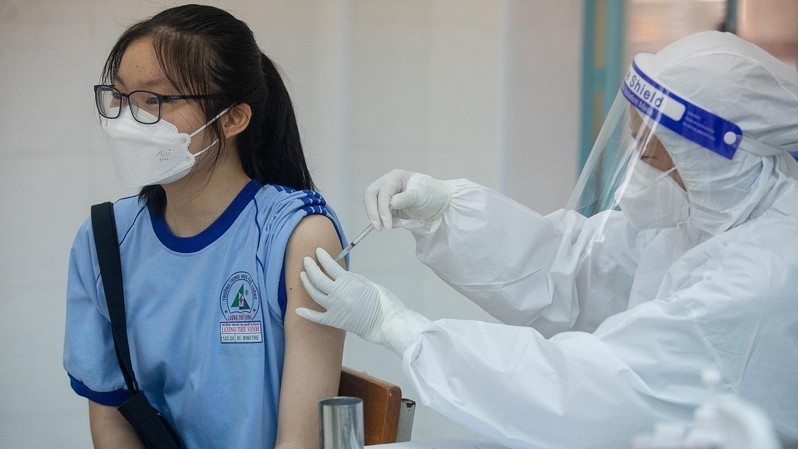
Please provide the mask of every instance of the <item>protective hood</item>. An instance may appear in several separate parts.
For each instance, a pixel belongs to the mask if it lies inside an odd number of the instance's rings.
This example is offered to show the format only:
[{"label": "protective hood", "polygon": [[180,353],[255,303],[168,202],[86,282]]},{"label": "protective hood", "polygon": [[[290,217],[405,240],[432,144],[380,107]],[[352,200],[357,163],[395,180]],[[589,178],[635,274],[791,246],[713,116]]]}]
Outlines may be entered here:
[{"label": "protective hood", "polygon": [[699,241],[729,229],[768,211],[792,216],[798,208],[796,199],[779,201],[788,191],[797,193],[798,165],[790,153],[798,150],[798,73],[754,45],[728,33],[704,32],[679,40],[657,53],[636,55],[594,145],[567,207],[588,216],[607,210],[622,210],[636,229],[678,227],[690,228]]},{"label": "protective hood", "polygon": [[798,150],[798,73],[758,47],[730,33],[704,32],[676,41],[651,57],[640,60],[641,68],[654,80],[682,98],[738,126],[743,136],[736,151],[729,155],[721,155],[681,136],[665,127],[657,127],[654,131],[670,155],[687,191],[690,205],[690,224],[711,235],[718,234],[774,208],[773,213],[793,214],[798,206],[777,201],[788,190],[795,190],[795,180],[798,176],[798,166],[788,152]]}]

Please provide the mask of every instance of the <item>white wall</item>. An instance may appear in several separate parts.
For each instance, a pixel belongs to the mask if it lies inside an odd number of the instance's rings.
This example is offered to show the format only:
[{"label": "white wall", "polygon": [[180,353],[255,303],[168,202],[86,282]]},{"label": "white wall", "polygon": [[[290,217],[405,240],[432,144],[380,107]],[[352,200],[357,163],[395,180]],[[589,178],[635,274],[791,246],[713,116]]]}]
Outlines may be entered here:
[{"label": "white wall", "polygon": [[[338,213],[350,237],[367,224],[360,198],[364,186],[388,170],[399,166],[443,178],[467,177],[497,189],[544,213],[563,205],[575,180],[578,136],[581,21],[582,1],[389,0],[233,0],[216,2],[250,24],[265,52],[275,59],[288,78],[315,181]],[[127,24],[175,2],[143,0],[0,0],[0,137],[0,367],[0,446],[7,448],[90,448],[85,400],[72,393],[61,365],[67,261],[73,235],[93,203],[133,193],[117,184],[99,134],[91,93],[109,48]],[[413,241],[407,232],[375,233],[353,252],[352,269],[385,284],[416,309],[431,318],[493,319],[451,290],[415,259]],[[406,397],[419,399],[406,381],[397,358],[385,350],[348,337],[344,363],[400,384]],[[414,425],[414,438],[473,436],[470,432],[419,404]]]}]

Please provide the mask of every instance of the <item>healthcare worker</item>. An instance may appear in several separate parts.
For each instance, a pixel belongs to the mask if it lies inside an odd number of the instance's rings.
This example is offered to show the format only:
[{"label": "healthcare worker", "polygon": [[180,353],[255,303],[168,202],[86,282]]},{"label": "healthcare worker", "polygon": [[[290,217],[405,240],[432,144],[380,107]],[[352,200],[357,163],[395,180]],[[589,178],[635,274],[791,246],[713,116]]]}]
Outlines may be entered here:
[{"label": "healthcare worker", "polygon": [[506,325],[460,320],[431,321],[407,308],[387,288],[339,268],[323,250],[316,251],[323,269],[306,257],[302,284],[326,312],[297,309],[297,313],[310,320],[354,332],[366,340],[387,346],[403,358],[404,371],[424,404],[510,448],[594,448],[627,441],[661,421],[691,421],[693,411],[706,397],[699,373],[708,367],[720,372],[719,392],[735,394],[767,411],[782,439],[798,441],[798,165],[787,151],[798,149],[798,74],[756,46],[728,33],[708,32],[689,36],[654,54],[636,55],[567,207],[544,217],[489,189],[466,180],[443,181],[395,169],[372,184],[365,193],[366,212],[377,229],[403,227],[415,236],[418,258],[453,287]]}]

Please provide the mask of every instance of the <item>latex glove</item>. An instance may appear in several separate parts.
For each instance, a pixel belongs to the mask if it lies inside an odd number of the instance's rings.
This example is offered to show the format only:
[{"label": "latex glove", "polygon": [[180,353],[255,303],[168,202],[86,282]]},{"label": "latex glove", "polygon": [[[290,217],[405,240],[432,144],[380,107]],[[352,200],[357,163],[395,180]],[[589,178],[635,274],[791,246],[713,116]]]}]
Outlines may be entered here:
[{"label": "latex glove", "polygon": [[451,195],[451,190],[447,183],[424,174],[395,169],[382,176],[366,188],[364,195],[364,204],[368,218],[377,230],[394,228],[397,218],[427,220],[436,218],[443,214],[450,203]]},{"label": "latex glove", "polygon": [[305,270],[299,274],[304,287],[313,299],[327,310],[324,313],[305,308],[295,309],[298,315],[313,322],[345,330],[356,334],[367,341],[385,346],[401,356],[409,346],[421,338],[421,334],[430,322],[424,317],[409,309],[386,288],[360,275],[346,271],[322,248],[318,248],[316,252],[317,258],[327,274],[322,271],[313,259],[305,256],[304,263]]}]

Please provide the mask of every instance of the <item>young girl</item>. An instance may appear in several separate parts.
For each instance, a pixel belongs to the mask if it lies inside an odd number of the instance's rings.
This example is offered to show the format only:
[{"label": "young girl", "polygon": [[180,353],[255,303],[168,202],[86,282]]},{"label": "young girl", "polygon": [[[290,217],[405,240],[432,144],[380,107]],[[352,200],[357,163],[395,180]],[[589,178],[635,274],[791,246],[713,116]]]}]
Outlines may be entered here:
[{"label": "young girl", "polygon": [[[106,61],[102,85],[95,86],[96,104],[117,172],[125,184],[142,188],[138,197],[123,198],[114,204],[124,283],[128,335],[133,366],[141,390],[174,428],[187,448],[310,448],[318,445],[317,401],[337,393],[344,333],[300,319],[293,310],[315,305],[299,284],[303,258],[320,246],[332,253],[340,252],[343,236],[335,215],[316,191],[306,166],[291,101],[274,64],[260,51],[248,26],[224,11],[209,6],[188,5],[172,8],[130,27],[119,39]],[[96,448],[142,447],[136,432],[116,409],[128,395],[117,361],[90,222],[86,222],[78,232],[70,257],[64,365],[75,391],[89,400],[91,434]]]}]

